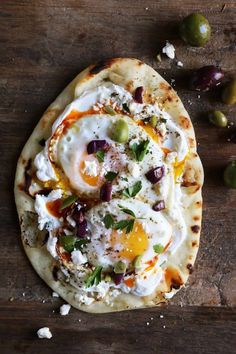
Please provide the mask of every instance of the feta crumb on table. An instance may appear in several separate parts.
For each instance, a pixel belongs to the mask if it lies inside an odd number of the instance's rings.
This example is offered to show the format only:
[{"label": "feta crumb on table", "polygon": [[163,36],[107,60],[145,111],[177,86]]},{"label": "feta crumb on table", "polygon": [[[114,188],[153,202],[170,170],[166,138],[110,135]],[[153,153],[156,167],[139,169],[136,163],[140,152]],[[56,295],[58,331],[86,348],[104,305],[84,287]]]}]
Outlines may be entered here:
[{"label": "feta crumb on table", "polygon": [[71,305],[67,304],[63,304],[60,308],[60,314],[63,316],[68,315],[71,308]]},{"label": "feta crumb on table", "polygon": [[45,339],[50,339],[52,338],[52,334],[48,327],[44,327],[40,328],[37,332],[38,338],[42,339],[47,338]]},{"label": "feta crumb on table", "polygon": [[175,48],[172,44],[167,41],[166,40],[166,44],[162,49],[162,53],[166,54],[170,59],[174,59],[175,57]]}]

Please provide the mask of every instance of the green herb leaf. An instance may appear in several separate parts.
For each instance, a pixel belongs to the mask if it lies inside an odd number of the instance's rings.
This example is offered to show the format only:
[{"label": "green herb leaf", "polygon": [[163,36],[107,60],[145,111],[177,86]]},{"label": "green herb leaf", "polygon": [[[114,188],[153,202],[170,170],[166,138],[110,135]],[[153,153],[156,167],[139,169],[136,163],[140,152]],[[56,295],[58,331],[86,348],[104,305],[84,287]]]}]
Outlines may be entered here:
[{"label": "green herb leaf", "polygon": [[77,238],[77,239],[74,246],[75,248],[75,249],[79,250],[83,249],[84,246],[88,244],[87,243],[91,242],[90,241],[86,239],[81,239]]},{"label": "green herb leaf", "polygon": [[99,150],[96,152],[96,156],[99,162],[100,163],[104,162],[105,151],[103,150]]},{"label": "green herb leaf", "polygon": [[72,195],[70,196],[63,200],[63,201],[60,207],[60,211],[68,207],[74,203],[78,198],[78,196],[74,195]]},{"label": "green herb leaf", "polygon": [[108,181],[112,181],[117,177],[118,173],[117,171],[117,173],[115,172],[110,171],[106,173],[105,177]]},{"label": "green herb leaf", "polygon": [[103,219],[103,221],[105,225],[106,228],[108,229],[112,227],[114,223],[114,220],[111,214],[107,214]]},{"label": "green herb leaf", "polygon": [[160,119],[161,124],[162,123],[166,123],[167,121],[168,120],[162,117]]},{"label": "green herb leaf", "polygon": [[135,143],[131,146],[131,150],[132,150],[137,161],[142,161],[144,157],[147,153],[147,149],[150,141],[148,139],[139,143]]},{"label": "green herb leaf", "polygon": [[130,113],[129,107],[128,107],[127,103],[124,103],[122,106],[123,110],[128,113]]},{"label": "green herb leaf", "polygon": [[97,266],[91,275],[87,278],[86,283],[86,287],[91,287],[92,285],[96,285],[100,283],[101,281],[101,276],[102,266]]},{"label": "green herb leaf", "polygon": [[121,177],[121,180],[128,182],[128,178],[126,177]]},{"label": "green herb leaf", "polygon": [[105,106],[104,109],[105,112],[111,115],[116,115],[116,111],[110,106]]},{"label": "green herb leaf", "polygon": [[72,252],[74,249],[77,238],[76,236],[72,235],[62,235],[61,237],[60,235],[59,242],[64,249],[68,252]]},{"label": "green herb leaf", "polygon": [[133,211],[129,209],[122,206],[123,205],[118,205],[121,210],[125,213],[134,217],[135,219],[135,215]]},{"label": "green herb leaf", "polygon": [[164,248],[165,247],[160,244],[157,244],[153,246],[154,251],[159,254],[163,252]]},{"label": "green herb leaf", "polygon": [[133,197],[135,197],[137,195],[142,188],[142,183],[143,182],[139,181],[134,184],[134,185],[123,190],[122,194],[124,194],[122,195],[128,198]]},{"label": "green herb leaf", "polygon": [[113,228],[117,230],[121,230],[126,229],[126,233],[128,233],[132,231],[133,229],[134,223],[134,219],[129,219],[127,220],[122,220],[114,224]]}]

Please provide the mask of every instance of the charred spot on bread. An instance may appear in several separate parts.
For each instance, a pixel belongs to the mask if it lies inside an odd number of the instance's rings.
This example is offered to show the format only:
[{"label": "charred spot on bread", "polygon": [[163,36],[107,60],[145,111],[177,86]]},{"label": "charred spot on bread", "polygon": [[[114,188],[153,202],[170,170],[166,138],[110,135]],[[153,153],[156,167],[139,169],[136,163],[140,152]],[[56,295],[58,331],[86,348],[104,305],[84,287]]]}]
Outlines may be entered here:
[{"label": "charred spot on bread", "polygon": [[198,225],[195,225],[191,226],[191,228],[192,232],[197,233],[200,231],[200,226]]}]

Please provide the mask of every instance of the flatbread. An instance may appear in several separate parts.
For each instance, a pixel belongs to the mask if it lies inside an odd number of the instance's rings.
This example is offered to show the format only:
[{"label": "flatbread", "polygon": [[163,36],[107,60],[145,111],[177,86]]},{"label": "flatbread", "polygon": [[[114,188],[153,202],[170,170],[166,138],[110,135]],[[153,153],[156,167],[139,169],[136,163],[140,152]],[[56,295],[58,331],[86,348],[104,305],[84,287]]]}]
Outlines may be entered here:
[{"label": "flatbread", "polygon": [[[199,246],[202,212],[202,199],[201,192],[203,181],[203,169],[196,150],[196,141],[191,120],[180,99],[168,83],[154,70],[143,62],[136,59],[124,58],[105,60],[90,66],[78,75],[64,90],[48,108],[40,120],[23,149],[18,161],[15,180],[15,198],[21,229],[21,236],[24,249],[35,270],[46,283],[66,301],[76,308],[89,312],[100,313],[145,307],[155,306],[164,302],[185,285],[193,268]],[[168,261],[169,275],[159,288],[157,292],[149,296],[140,297],[130,294],[121,293],[109,304],[102,299],[89,305],[83,304],[76,300],[77,289],[67,282],[66,276],[61,271],[57,262],[48,252],[45,247],[46,232],[38,230],[37,221],[37,215],[34,209],[34,201],[27,193],[29,181],[28,171],[35,156],[41,149],[39,142],[42,138],[46,139],[50,136],[52,124],[71,101],[88,90],[101,85],[108,81],[123,87],[133,93],[136,87],[143,86],[145,90],[155,96],[162,109],[169,113],[182,129],[187,139],[189,147],[189,157],[186,162],[181,189],[184,196],[184,217],[188,230],[188,236],[175,255]]]}]

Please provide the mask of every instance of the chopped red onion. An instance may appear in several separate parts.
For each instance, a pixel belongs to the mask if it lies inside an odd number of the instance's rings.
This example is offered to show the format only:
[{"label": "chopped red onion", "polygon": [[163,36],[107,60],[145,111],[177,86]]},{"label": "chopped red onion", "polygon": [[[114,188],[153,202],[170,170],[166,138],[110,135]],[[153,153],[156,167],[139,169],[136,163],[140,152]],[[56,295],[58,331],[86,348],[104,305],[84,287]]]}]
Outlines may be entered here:
[{"label": "chopped red onion", "polygon": [[145,174],[146,178],[153,184],[154,184],[160,181],[164,175],[164,166],[159,166],[161,167],[157,167],[150,170]]},{"label": "chopped red onion", "polygon": [[118,274],[114,274],[113,280],[115,284],[115,285],[119,285],[123,279],[124,275],[125,274],[120,274],[122,273]]},{"label": "chopped red onion", "polygon": [[106,140],[92,140],[92,142],[91,140],[87,146],[87,150],[88,154],[92,154],[98,151],[99,150],[103,150],[108,148],[108,144]]},{"label": "chopped red onion", "polygon": [[112,184],[109,182],[105,182],[101,188],[100,193],[100,198],[102,201],[109,202],[112,198]]},{"label": "chopped red onion", "polygon": [[141,87],[137,87],[134,94],[134,100],[138,103],[142,104],[143,102],[143,86],[139,86]]},{"label": "chopped red onion", "polygon": [[157,202],[153,205],[152,209],[155,211],[157,211],[157,212],[162,210],[165,209],[165,202],[162,200],[161,200]]}]

